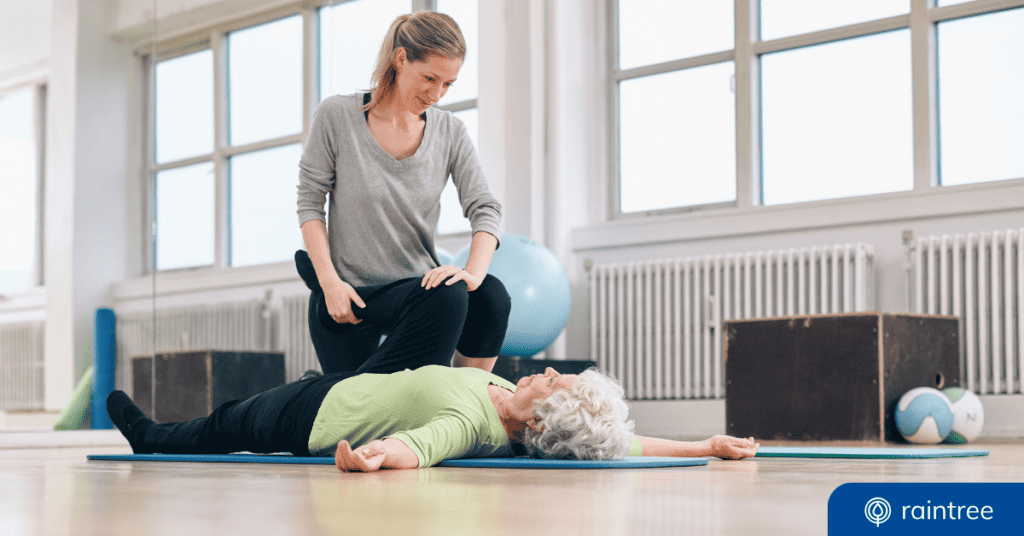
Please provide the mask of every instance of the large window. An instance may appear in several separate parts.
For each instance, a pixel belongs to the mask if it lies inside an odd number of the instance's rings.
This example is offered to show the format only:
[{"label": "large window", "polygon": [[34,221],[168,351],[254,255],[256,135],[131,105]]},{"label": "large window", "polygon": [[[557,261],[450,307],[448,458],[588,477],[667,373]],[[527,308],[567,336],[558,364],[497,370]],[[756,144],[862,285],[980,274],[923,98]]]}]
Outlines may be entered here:
[{"label": "large window", "polygon": [[[313,109],[325,97],[368,89],[377,52],[393,18],[416,8],[435,9],[452,14],[464,32],[470,50],[457,82],[439,107],[453,112],[465,122],[476,141],[476,69],[477,1],[352,0],[331,2],[318,8],[240,28],[229,28],[209,39],[157,58],[155,73],[153,208],[157,232],[154,256],[157,270],[217,266],[243,266],[286,261],[303,245],[295,214],[295,198],[302,137]],[[451,186],[444,191],[439,234],[470,230]],[[302,50],[314,50],[320,67],[312,73],[302,67],[311,63]],[[305,31],[304,18],[317,21],[315,32]]]},{"label": "large window", "polygon": [[618,96],[618,169],[622,178],[615,192],[619,211],[626,213],[733,201],[736,195],[735,98],[732,87],[734,72],[732,57],[734,17],[732,2],[711,2],[667,0],[618,2],[618,66],[614,69]]},{"label": "large window", "polygon": [[952,185],[1024,177],[1024,100],[1021,96],[1024,85],[1024,43],[1021,38],[1024,27],[1024,9],[1013,10],[939,23],[938,28],[938,85],[940,157],[939,177],[943,185]]},{"label": "large window", "polygon": [[23,292],[41,283],[39,215],[41,204],[40,188],[42,143],[40,118],[43,101],[41,88],[30,87],[0,94],[0,193],[0,274],[0,296]]},{"label": "large window", "polygon": [[1017,96],[1024,85],[1024,49],[1019,45],[1024,13],[1020,0],[975,0],[822,2],[817,0],[741,0],[737,2],[700,2],[696,0],[613,0],[610,90],[615,112],[611,129],[617,149],[610,152],[615,172],[610,192],[612,216],[665,213],[703,207],[772,205],[917,190],[984,181],[1024,178],[1024,101]]},{"label": "large window", "polygon": [[909,31],[902,30],[763,55],[761,63],[762,109],[762,160],[763,204],[768,205],[906,190],[913,187],[913,147]]}]

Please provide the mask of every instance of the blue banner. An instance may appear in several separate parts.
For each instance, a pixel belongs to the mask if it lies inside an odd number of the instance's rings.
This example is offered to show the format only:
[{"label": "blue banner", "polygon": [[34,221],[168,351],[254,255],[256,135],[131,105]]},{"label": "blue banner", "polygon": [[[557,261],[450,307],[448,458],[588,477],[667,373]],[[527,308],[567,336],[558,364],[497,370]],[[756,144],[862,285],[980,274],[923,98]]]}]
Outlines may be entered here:
[{"label": "blue banner", "polygon": [[962,534],[1020,534],[1024,523],[1024,483],[847,483],[835,489],[828,500],[828,532],[829,536],[850,535],[875,535],[898,534],[902,536],[925,534],[932,536],[954,529]]}]

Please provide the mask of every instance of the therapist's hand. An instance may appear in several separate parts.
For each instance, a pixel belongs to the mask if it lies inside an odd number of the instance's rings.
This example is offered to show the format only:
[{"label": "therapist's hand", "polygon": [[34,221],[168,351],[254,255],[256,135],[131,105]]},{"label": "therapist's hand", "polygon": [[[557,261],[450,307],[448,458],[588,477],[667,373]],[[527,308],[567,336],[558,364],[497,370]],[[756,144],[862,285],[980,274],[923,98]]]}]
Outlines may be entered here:
[{"label": "therapist's hand", "polygon": [[477,289],[482,282],[482,278],[477,277],[463,269],[453,266],[444,265],[433,269],[426,273],[421,283],[421,287],[431,289],[441,285],[442,283],[449,286],[460,280],[466,282],[469,291],[473,291]]}]

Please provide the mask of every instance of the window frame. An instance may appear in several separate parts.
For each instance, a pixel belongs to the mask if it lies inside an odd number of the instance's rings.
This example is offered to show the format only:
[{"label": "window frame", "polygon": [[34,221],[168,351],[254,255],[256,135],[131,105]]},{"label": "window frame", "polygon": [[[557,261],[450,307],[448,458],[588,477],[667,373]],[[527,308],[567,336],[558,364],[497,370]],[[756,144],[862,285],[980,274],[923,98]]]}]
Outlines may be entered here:
[{"label": "window frame", "polygon": [[[763,55],[906,29],[910,30],[913,145],[913,188],[907,192],[894,192],[793,203],[786,206],[814,206],[844,203],[851,199],[885,199],[967,186],[983,186],[993,181],[955,186],[940,186],[938,174],[937,47],[937,25],[943,22],[1024,7],[1024,0],[979,0],[942,7],[936,6],[935,0],[909,0],[909,11],[905,14],[763,41],[759,34],[759,0],[736,0],[735,5],[734,45],[730,50],[625,69],[619,69],[618,0],[607,0],[607,113],[607,152],[606,211],[608,221],[640,221],[646,218],[668,216],[707,211],[745,211],[762,209],[762,177],[760,59]],[[620,207],[621,176],[619,132],[619,83],[625,80],[704,66],[731,60],[735,64],[736,134],[736,201],[624,213]],[[996,182],[1024,181],[1023,177]]]},{"label": "window frame", "polygon": [[46,77],[34,77],[19,80],[9,85],[0,87],[0,98],[26,90],[32,92],[32,136],[35,149],[35,193],[33,201],[35,208],[35,220],[33,225],[35,234],[33,257],[31,263],[29,288],[7,295],[0,294],[0,298],[32,294],[45,285],[45,229],[46,153],[46,123],[48,82]]},{"label": "window frame", "polygon": [[[178,35],[158,36],[135,49],[142,61],[143,82],[142,117],[146,139],[142,146],[144,167],[140,174],[144,183],[144,224],[150,227],[142,233],[149,239],[144,241],[145,274],[186,272],[215,269],[240,269],[231,265],[230,208],[230,161],[232,157],[304,142],[308,134],[313,114],[320,101],[319,21],[320,10],[344,3],[344,1],[322,0],[283,6]],[[303,83],[302,126],[301,132],[237,146],[229,145],[228,88],[228,33],[299,15],[302,19]],[[213,56],[213,84],[214,146],[211,153],[160,163],[156,163],[155,86],[155,59],[156,63],[198,52],[211,49]],[[159,172],[212,161],[214,169],[215,194],[214,203],[214,264],[160,270],[156,264],[156,176]],[[441,110],[456,112],[477,108],[477,97],[436,107]],[[435,10],[436,0],[409,0],[411,11]],[[457,237],[470,232],[437,234],[440,237]]]}]

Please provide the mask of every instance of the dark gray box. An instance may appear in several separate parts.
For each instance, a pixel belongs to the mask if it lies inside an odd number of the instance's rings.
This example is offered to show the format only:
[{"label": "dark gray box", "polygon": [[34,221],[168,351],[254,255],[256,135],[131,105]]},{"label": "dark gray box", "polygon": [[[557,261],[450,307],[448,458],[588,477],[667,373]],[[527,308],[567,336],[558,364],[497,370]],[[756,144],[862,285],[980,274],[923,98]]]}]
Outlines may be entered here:
[{"label": "dark gray box", "polygon": [[729,435],[770,440],[794,440],[901,441],[893,416],[898,399],[912,388],[926,386],[940,389],[960,385],[959,322],[957,317],[865,312],[830,315],[799,316],[729,321],[725,323],[726,430]]},{"label": "dark gray box", "polygon": [[219,405],[230,400],[247,398],[285,383],[284,354],[274,352],[198,350],[156,353],[155,387],[153,383],[153,359],[149,356],[133,356],[132,361],[133,399],[143,411],[157,422],[176,422],[207,416]]}]

